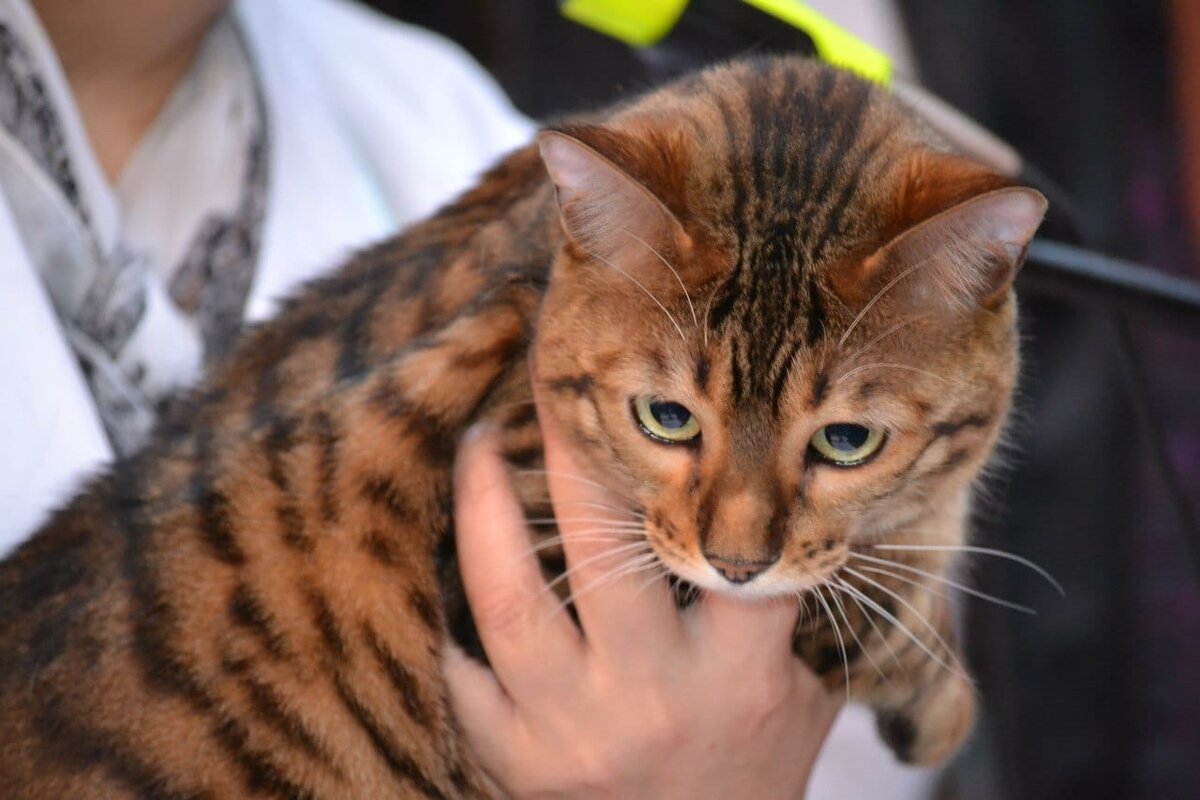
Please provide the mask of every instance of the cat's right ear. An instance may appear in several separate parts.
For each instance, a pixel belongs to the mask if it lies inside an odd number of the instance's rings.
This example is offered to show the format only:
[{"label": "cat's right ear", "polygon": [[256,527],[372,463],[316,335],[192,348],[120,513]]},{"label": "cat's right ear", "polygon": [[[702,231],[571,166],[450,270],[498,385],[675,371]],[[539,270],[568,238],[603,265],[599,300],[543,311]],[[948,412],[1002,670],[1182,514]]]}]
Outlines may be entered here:
[{"label": "cat's right ear", "polygon": [[[555,186],[562,224],[570,243],[583,255],[609,261],[621,260],[627,253],[645,255],[647,249],[658,254],[676,252],[687,246],[688,238],[677,218],[649,189],[611,159],[577,138],[555,131],[544,131],[536,137],[542,158]],[[605,139],[613,139],[615,134],[608,133]]]}]

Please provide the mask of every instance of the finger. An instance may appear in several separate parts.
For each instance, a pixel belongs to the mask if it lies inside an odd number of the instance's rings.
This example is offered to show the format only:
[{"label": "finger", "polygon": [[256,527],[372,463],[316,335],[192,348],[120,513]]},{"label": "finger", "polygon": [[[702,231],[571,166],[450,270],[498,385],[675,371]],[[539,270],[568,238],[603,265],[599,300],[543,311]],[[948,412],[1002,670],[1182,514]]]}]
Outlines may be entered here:
[{"label": "finger", "polygon": [[[613,508],[628,509],[630,502],[597,484],[574,459],[563,435],[541,401],[537,406],[543,437],[550,493],[563,538],[572,598],[587,636],[589,649],[610,654],[644,652],[647,646],[664,651],[682,636],[680,620],[665,581],[655,576],[662,566],[645,537],[644,529],[633,513],[608,510]],[[572,510],[588,508],[586,516]]]},{"label": "finger", "polygon": [[792,659],[791,667],[793,674],[794,685],[793,700],[798,703],[802,713],[803,735],[795,737],[799,745],[795,756],[806,761],[811,767],[845,703],[845,693],[836,691],[832,692],[827,689],[821,679],[803,662],[798,659]]},{"label": "finger", "polygon": [[515,710],[511,700],[490,669],[469,656],[456,643],[446,643],[443,649],[443,671],[456,717],[469,729],[483,731],[510,724],[515,720]]},{"label": "finger", "polygon": [[775,653],[789,659],[799,613],[799,601],[791,596],[754,600],[739,599],[715,592],[705,592],[697,610],[695,631],[703,646],[713,652],[737,655],[745,654],[760,660],[764,654]]},{"label": "finger", "polygon": [[517,498],[513,492],[493,434],[474,430],[463,439],[455,469],[455,518],[459,561],[467,598],[485,650],[500,683],[519,700],[526,690],[543,691],[547,681],[572,675],[583,647],[577,630],[566,614],[560,612],[554,595],[546,589]]},{"label": "finger", "polygon": [[505,785],[511,772],[514,752],[520,752],[517,742],[525,735],[516,709],[491,670],[468,656],[454,643],[446,643],[443,653],[443,673],[447,683],[452,710],[484,772]]}]

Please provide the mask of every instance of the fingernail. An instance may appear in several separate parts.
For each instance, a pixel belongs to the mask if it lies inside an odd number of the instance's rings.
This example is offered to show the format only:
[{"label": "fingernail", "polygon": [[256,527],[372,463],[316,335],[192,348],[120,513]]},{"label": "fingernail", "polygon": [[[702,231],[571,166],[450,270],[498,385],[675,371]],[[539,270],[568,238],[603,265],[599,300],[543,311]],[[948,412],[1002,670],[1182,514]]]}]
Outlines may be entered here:
[{"label": "fingernail", "polygon": [[462,438],[462,444],[468,444],[477,442],[496,430],[496,425],[490,420],[485,419],[476,422],[467,429]]},{"label": "fingernail", "polygon": [[467,655],[457,643],[452,638],[445,638],[442,643],[442,655],[444,660],[448,662],[460,662],[466,659]]}]

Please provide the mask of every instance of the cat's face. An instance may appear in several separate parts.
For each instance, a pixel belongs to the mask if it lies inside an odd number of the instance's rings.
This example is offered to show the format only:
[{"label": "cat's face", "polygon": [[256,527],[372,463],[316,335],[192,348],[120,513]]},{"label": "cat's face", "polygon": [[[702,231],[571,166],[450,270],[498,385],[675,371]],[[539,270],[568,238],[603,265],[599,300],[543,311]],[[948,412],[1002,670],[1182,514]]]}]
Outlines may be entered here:
[{"label": "cat's face", "polygon": [[[673,573],[703,588],[759,596],[794,593],[821,582],[845,563],[849,546],[907,525],[919,530],[921,517],[957,503],[988,456],[1008,409],[1017,363],[1011,279],[1045,208],[1040,195],[1025,189],[997,189],[1001,182],[967,163],[934,154],[901,131],[871,138],[899,118],[886,107],[870,111],[848,132],[836,106],[872,95],[846,78],[827,91],[825,116],[808,111],[809,137],[794,137],[788,114],[754,117],[751,96],[789,75],[786,65],[765,74],[734,75],[709,98],[689,97],[673,121],[632,119],[619,127],[543,135],[541,151],[557,187],[567,239],[542,310],[535,356],[539,390],[599,479],[636,504],[655,554]],[[818,91],[827,72],[791,74],[788,92]]]}]

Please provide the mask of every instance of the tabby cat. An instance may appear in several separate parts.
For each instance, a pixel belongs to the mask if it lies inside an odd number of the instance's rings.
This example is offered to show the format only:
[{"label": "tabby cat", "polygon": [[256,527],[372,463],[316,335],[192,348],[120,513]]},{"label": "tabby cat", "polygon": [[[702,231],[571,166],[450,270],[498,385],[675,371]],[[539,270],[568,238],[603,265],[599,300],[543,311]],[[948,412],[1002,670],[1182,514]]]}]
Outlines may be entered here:
[{"label": "tabby cat", "polygon": [[[1046,201],[955,153],[884,90],[802,58],[756,58],[710,69],[601,114],[556,126],[502,161],[455,203],[305,289],[164,417],[150,446],[100,476],[0,567],[0,788],[22,798],[275,796],[284,798],[479,797],[489,792],[448,708],[439,652],[449,628],[470,646],[474,635],[457,576],[449,508],[455,442],[473,421],[494,419],[515,465],[537,466],[541,454],[529,376],[594,477],[638,503],[652,550],[681,582],[748,598],[805,593],[810,599],[794,648],[836,690],[875,707],[883,734],[901,759],[929,764],[950,755],[970,728],[975,700],[954,647],[950,607],[936,580],[949,569],[947,548],[962,543],[971,487],[1005,420],[1018,362],[1012,282]],[[545,491],[526,470],[520,483],[534,514],[545,515]]]}]

